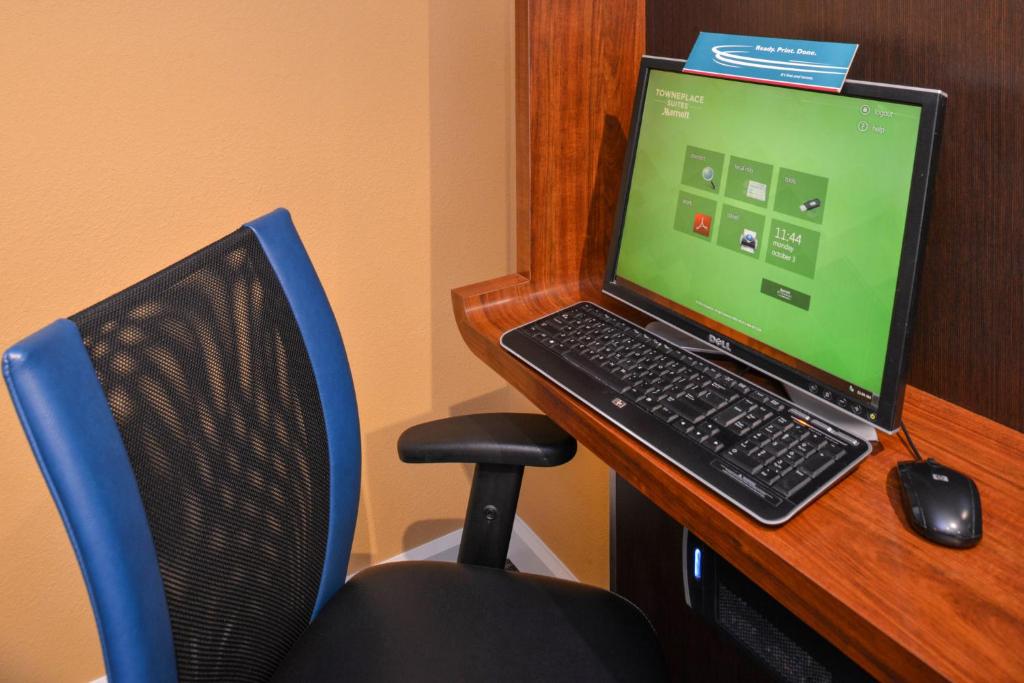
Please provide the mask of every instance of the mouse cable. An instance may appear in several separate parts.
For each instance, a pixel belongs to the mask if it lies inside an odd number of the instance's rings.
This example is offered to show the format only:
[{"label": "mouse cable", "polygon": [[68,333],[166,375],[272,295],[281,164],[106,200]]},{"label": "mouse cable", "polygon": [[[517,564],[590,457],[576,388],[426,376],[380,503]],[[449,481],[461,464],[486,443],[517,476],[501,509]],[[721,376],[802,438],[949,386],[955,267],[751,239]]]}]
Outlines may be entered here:
[{"label": "mouse cable", "polygon": [[916,460],[921,461],[923,459],[910,436],[909,432],[901,418],[900,424],[900,428],[910,450]]}]

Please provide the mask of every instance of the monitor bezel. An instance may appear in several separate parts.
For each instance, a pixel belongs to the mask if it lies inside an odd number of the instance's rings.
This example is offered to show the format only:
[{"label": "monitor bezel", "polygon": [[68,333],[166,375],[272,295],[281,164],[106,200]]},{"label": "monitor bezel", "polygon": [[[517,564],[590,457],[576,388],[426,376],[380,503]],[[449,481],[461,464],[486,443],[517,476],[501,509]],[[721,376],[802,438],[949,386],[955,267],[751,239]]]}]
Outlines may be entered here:
[{"label": "monitor bezel", "polygon": [[[924,244],[946,95],[936,90],[851,80],[847,80],[841,92],[836,95],[871,99],[921,106],[921,114],[902,250],[900,259],[881,390],[873,416],[868,410],[859,416],[851,410],[852,404],[844,408],[832,402],[834,407],[876,428],[893,433],[899,428],[903,401],[911,332],[923,255]],[[686,61],[644,55],[641,61],[615,219],[603,284],[605,293],[702,341],[722,337],[730,344],[727,350],[716,344],[721,351],[786,384],[811,393],[812,387],[822,385],[822,378],[815,378],[758,351],[729,335],[710,328],[616,282],[615,276],[649,75],[652,70],[682,72]],[[757,83],[750,83],[757,87],[786,87]],[[711,78],[695,74],[689,74],[697,78]],[[829,384],[830,390],[840,388]]]}]

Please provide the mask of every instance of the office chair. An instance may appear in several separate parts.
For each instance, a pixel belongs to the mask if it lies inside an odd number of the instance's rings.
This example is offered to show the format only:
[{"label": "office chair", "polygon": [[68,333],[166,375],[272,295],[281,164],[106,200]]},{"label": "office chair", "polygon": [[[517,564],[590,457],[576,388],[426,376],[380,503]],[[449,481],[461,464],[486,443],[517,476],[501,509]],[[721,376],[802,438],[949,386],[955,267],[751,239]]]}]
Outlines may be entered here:
[{"label": "office chair", "polygon": [[663,680],[666,674],[659,647],[647,619],[628,601],[596,587],[503,570],[524,465],[553,466],[571,459],[576,442],[544,416],[501,414],[456,417],[412,427],[397,444],[404,461],[477,463],[458,563],[410,562],[374,566],[345,581],[357,508],[360,471],[360,440],[355,395],[343,345],[328,301],[286,210],[277,210],[102,302],[39,330],[4,353],[3,370],[14,404],[76,552],[92,602],[109,681],[234,680],[400,681]]}]

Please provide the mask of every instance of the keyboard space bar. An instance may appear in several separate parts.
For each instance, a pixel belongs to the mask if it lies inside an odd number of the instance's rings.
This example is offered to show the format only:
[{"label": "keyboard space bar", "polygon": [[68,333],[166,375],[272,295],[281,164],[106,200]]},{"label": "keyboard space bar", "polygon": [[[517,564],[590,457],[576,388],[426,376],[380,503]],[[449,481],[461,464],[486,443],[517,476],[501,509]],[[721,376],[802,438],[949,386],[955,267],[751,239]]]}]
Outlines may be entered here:
[{"label": "keyboard space bar", "polygon": [[564,353],[563,358],[572,365],[582,370],[608,386],[618,393],[620,393],[631,384],[623,380],[615,375],[610,371],[600,365],[581,356],[575,352]]}]

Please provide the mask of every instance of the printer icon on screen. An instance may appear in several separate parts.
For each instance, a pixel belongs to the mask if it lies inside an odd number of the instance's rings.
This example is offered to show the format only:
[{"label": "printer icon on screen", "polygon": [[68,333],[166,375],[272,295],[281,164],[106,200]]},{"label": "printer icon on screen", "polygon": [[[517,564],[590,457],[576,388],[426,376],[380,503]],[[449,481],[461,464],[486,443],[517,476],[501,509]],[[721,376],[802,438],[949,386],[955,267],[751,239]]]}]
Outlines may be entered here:
[{"label": "printer icon on screen", "polygon": [[742,251],[752,254],[756,253],[757,249],[757,233],[748,229],[744,229],[741,236],[739,246]]}]

